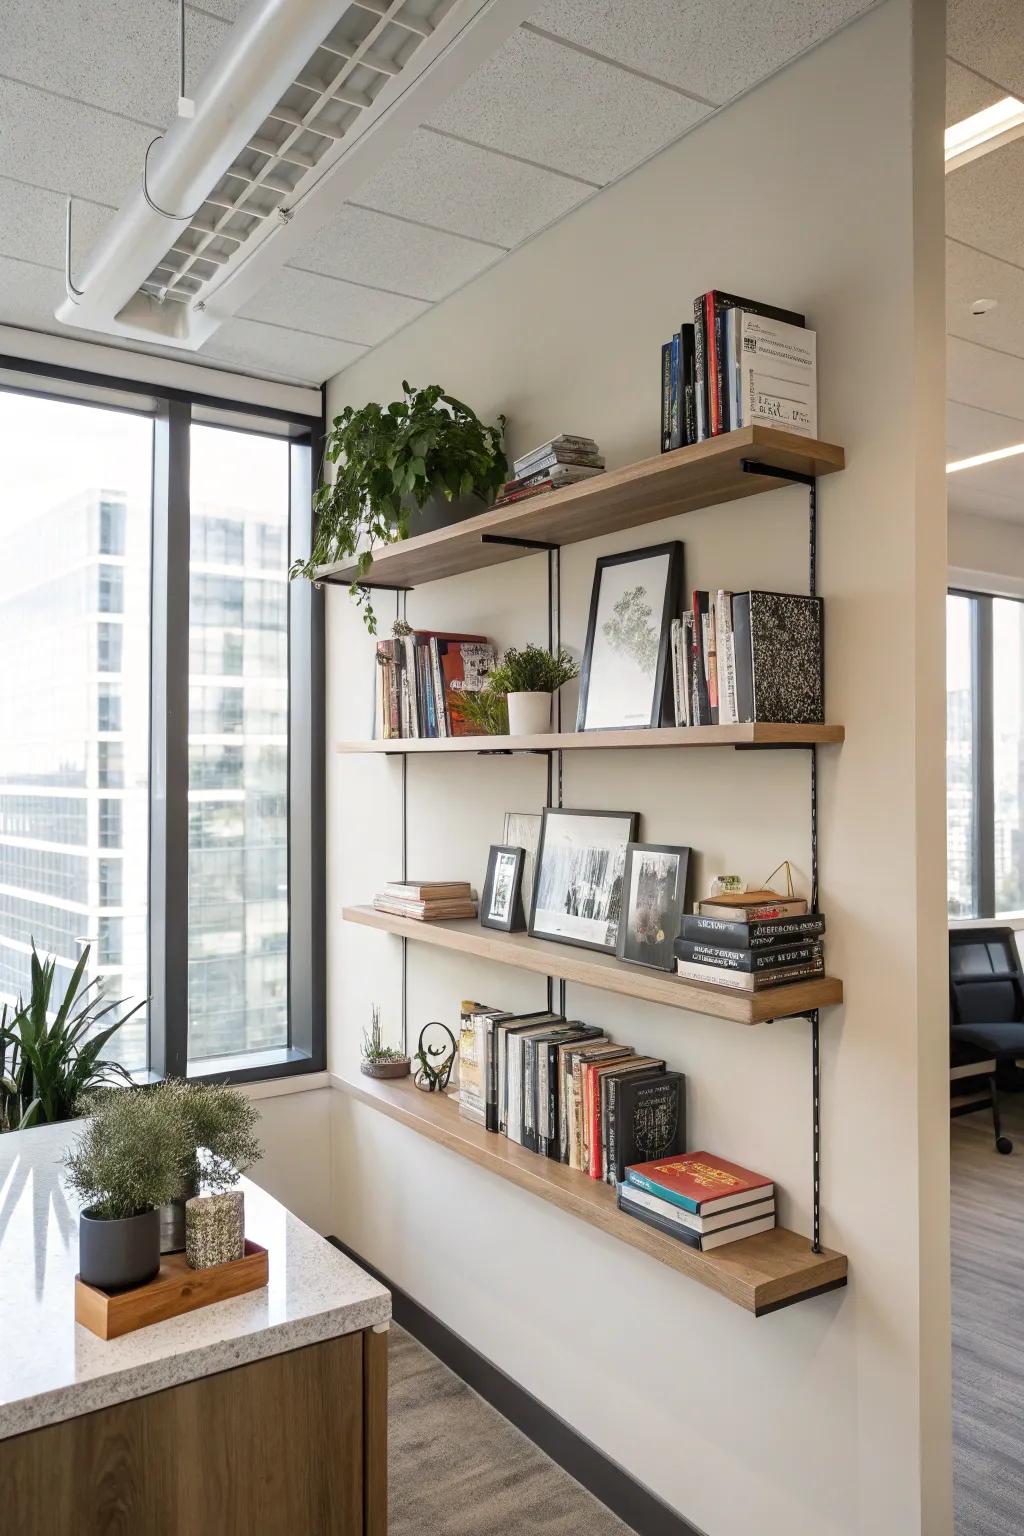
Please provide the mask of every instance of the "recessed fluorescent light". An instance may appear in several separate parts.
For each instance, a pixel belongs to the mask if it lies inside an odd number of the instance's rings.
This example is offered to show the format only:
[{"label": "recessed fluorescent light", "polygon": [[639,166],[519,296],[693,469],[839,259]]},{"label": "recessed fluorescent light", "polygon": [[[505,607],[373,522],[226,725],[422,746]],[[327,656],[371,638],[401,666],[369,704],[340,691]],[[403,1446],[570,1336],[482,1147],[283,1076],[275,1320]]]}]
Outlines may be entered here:
[{"label": "recessed fluorescent light", "polygon": [[946,473],[950,474],[1004,459],[1024,454],[1024,442],[1014,445],[984,453],[946,464]]},{"label": "recessed fluorescent light", "polygon": [[1007,96],[989,107],[949,127],[945,133],[945,157],[947,173],[1019,137],[1024,131],[1024,103],[1012,96]]}]

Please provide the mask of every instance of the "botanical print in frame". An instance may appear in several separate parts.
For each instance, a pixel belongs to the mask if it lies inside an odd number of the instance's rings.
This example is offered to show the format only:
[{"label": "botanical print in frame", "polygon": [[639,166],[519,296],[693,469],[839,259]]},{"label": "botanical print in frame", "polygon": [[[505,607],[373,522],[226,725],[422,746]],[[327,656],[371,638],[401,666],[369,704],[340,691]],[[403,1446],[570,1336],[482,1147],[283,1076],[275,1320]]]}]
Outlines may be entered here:
[{"label": "botanical print in frame", "polygon": [[636,812],[586,811],[545,808],[534,888],[530,934],[615,955],[622,907],[626,846],[635,839],[639,818]]},{"label": "botanical print in frame", "polygon": [[679,615],[683,581],[683,545],[677,541],[603,558],[596,564],[581,678],[576,731],[610,728],[647,728],[661,725],[670,675],[669,652],[671,621]]}]

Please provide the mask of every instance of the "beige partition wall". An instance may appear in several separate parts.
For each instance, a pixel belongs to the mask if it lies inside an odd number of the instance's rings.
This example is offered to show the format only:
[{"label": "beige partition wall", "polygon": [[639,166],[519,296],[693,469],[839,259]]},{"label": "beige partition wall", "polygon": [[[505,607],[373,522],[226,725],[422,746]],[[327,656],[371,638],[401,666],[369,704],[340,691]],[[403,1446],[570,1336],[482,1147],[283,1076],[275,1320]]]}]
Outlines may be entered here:
[{"label": "beige partition wall", "polygon": [[[823,1013],[823,1241],[850,1255],[850,1287],[757,1320],[682,1276],[337,1092],[333,1096],[333,1231],[709,1536],[949,1536],[948,1286],[942,624],[946,559],[942,437],[942,11],[939,5],[889,1],[522,248],[332,382],[327,413],[437,381],[488,416],[505,411],[512,454],[563,431],[595,435],[613,466],[657,452],[659,346],[712,285],[804,310],[819,334],[820,436],[846,446],[848,468],[820,483],[818,584],[826,604],[826,711],[847,728],[845,746],[819,748],[821,886],[831,971],[845,979],[846,1006]],[[568,1010],[687,1072],[690,1140],[774,1177],[784,1225],[811,1232],[810,1028],[799,1019],[750,1028],[568,985]],[[400,992],[399,941],[342,923],[340,913],[400,870],[400,760],[334,754],[329,744],[370,732],[374,649],[343,589],[328,595],[328,882],[329,1066],[351,1065],[373,1002],[397,1030]],[[565,804],[640,811],[644,839],[693,845],[697,890],[720,870],[759,880],[788,857],[806,885],[809,862],[806,752],[566,753]],[[562,555],[562,637],[579,651],[597,556],[675,537],[685,542],[686,586],[807,590],[806,492],[790,489],[567,548]],[[480,880],[506,810],[539,810],[546,792],[543,758],[416,757],[408,760],[409,874]],[[407,614],[416,627],[486,631],[501,645],[546,640],[545,559],[536,557],[412,591]],[[454,1024],[463,996],[518,1010],[544,1005],[543,979],[477,959],[409,946],[409,1029],[436,1017]],[[380,594],[381,620],[391,623],[395,598]]]}]

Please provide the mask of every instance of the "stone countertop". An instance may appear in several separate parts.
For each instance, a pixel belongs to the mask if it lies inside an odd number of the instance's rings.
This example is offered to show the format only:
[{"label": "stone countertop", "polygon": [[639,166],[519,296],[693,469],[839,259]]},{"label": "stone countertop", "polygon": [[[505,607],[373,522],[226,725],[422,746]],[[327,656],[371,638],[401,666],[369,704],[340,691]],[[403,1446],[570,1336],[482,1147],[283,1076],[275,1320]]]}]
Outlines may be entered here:
[{"label": "stone countertop", "polygon": [[71,1123],[0,1135],[0,1440],[286,1351],[389,1321],[392,1302],[388,1291],[251,1181],[244,1179],[246,1236],[269,1249],[269,1285],[264,1289],[208,1306],[105,1343],[74,1322],[74,1281],[78,1266],[78,1205],[61,1180],[61,1157],[77,1130]]}]

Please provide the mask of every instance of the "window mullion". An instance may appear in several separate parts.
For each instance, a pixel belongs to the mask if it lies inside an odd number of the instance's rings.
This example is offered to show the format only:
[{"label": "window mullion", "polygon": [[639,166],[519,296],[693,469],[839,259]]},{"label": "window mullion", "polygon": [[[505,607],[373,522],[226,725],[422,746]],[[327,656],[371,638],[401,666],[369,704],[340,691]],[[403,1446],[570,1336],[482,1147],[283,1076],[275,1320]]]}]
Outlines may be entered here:
[{"label": "window mullion", "polygon": [[976,843],[978,910],[979,917],[992,918],[995,914],[995,836],[993,708],[993,644],[992,599],[987,595],[979,595],[976,599],[973,654],[976,740],[975,744],[977,839]]}]

